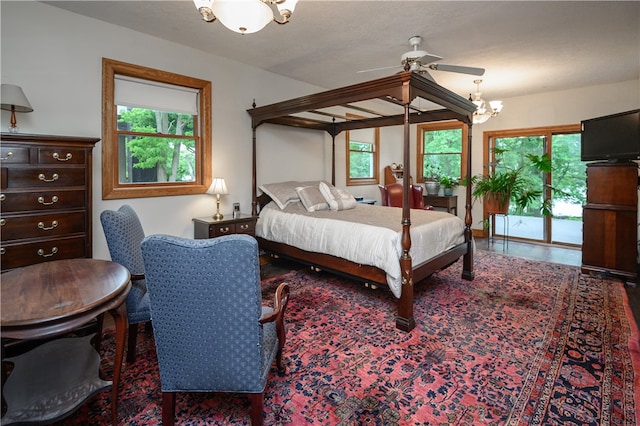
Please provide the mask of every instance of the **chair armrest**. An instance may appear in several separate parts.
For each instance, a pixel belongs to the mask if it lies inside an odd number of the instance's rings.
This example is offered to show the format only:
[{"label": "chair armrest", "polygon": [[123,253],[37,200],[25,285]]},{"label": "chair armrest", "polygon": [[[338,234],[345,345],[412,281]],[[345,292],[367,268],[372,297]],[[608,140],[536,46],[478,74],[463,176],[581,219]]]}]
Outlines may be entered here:
[{"label": "chair armrest", "polygon": [[290,291],[289,287],[287,283],[281,283],[278,287],[275,294],[274,301],[273,311],[269,314],[263,317],[258,321],[261,323],[265,323],[270,322],[277,321],[281,322],[288,303],[289,295]]}]

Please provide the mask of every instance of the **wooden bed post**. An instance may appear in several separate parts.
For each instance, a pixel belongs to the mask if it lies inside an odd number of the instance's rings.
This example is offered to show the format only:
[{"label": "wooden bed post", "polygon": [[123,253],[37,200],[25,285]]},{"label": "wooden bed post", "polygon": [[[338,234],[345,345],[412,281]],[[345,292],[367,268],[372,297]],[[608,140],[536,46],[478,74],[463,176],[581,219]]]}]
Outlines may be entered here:
[{"label": "wooden bed post", "polygon": [[468,280],[473,280],[475,275],[474,268],[473,242],[472,225],[472,186],[471,182],[472,176],[471,164],[472,142],[472,129],[473,121],[469,119],[468,130],[466,168],[466,182],[465,219],[465,240],[467,243],[467,251],[463,258],[463,267],[462,278]]},{"label": "wooden bed post", "polygon": [[[412,259],[410,255],[411,242],[410,231],[411,224],[409,195],[410,187],[410,173],[406,172],[403,175],[403,195],[401,244],[402,250],[400,261],[402,280],[401,296],[398,305],[398,313],[396,319],[396,327],[401,330],[408,332],[415,328],[415,320],[413,314],[413,301],[414,297],[413,290],[413,276]],[[409,100],[404,106],[404,136],[403,159],[405,167],[409,168],[410,160],[410,141]]]}]

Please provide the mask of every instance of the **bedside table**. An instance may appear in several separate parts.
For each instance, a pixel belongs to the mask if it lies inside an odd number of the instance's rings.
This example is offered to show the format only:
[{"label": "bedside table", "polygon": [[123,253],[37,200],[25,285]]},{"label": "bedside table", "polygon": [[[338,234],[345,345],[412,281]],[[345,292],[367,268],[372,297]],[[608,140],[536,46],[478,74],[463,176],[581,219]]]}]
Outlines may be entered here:
[{"label": "bedside table", "polygon": [[215,220],[211,217],[196,218],[192,219],[194,223],[194,239],[201,239],[212,238],[232,234],[247,234],[255,237],[255,227],[258,217],[250,215],[242,214],[234,219],[230,214],[221,220]]}]

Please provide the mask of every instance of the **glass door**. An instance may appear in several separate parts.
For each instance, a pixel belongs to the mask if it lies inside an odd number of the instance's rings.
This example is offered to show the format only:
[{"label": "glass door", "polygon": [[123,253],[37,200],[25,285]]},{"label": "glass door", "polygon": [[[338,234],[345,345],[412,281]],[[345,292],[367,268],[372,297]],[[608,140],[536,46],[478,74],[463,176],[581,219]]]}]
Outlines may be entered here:
[{"label": "glass door", "polygon": [[[586,164],[580,160],[580,138],[579,125],[547,128],[492,132],[485,134],[486,147],[490,152],[490,161],[494,163],[493,150],[494,146],[505,151],[501,157],[502,165],[493,163],[495,168],[504,167],[512,168],[525,167],[526,176],[533,188],[541,192],[541,199],[524,212],[511,204],[507,216],[489,216],[491,237],[501,237],[516,238],[554,244],[577,246],[582,245],[582,206],[586,201]],[[547,153],[550,157],[552,162],[551,174],[541,173],[527,167],[527,154],[540,155]],[[551,207],[552,216],[544,216],[539,207],[544,204]]]}]

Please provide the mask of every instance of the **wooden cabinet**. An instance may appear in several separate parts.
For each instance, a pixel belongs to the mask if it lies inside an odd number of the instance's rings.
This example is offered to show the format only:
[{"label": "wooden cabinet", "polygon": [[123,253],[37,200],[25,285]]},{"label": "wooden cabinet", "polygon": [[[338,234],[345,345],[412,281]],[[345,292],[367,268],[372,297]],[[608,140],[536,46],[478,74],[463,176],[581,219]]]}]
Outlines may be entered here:
[{"label": "wooden cabinet", "polygon": [[254,216],[242,214],[235,218],[230,217],[217,221],[210,217],[198,218],[193,218],[194,226],[194,238],[199,239],[221,237],[219,236],[234,234],[247,234],[255,237],[255,227],[258,216]]},{"label": "wooden cabinet", "polygon": [[638,268],[637,253],[638,203],[638,165],[634,162],[613,163],[600,162],[587,164],[587,202],[583,209],[583,229],[582,268],[583,272],[600,272],[623,276],[630,280],[636,280]]},{"label": "wooden cabinet", "polygon": [[94,145],[101,139],[76,137],[18,134],[2,134],[0,150],[0,191],[1,269],[6,270],[46,261],[82,257],[90,258],[92,254],[92,152]]}]

